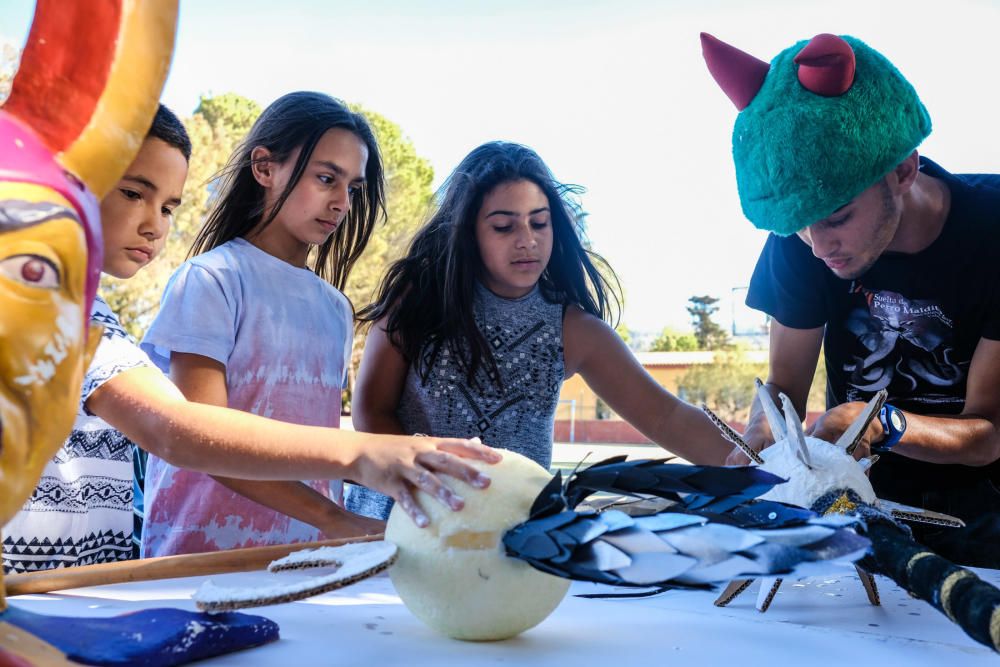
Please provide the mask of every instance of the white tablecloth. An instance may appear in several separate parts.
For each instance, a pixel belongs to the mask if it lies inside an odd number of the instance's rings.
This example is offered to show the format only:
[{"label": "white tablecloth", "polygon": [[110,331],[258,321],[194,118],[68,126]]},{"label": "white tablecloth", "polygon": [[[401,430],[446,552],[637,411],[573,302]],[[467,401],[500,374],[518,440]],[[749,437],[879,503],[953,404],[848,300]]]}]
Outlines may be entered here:
[{"label": "white tablecloth", "polygon": [[[714,593],[675,590],[653,597],[626,600],[580,599],[572,594],[613,591],[605,587],[576,583],[558,609],[542,624],[516,638],[494,643],[466,643],[438,636],[413,617],[397,597],[388,576],[382,575],[307,601],[248,610],[276,621],[281,626],[281,641],[199,664],[294,667],[310,665],[459,665],[506,664],[522,666],[607,667],[623,665],[730,666],[836,665],[842,667],[885,665],[951,667],[1000,664],[1000,656],[972,640],[931,606],[909,597],[887,578],[878,577],[883,606],[871,607],[856,576],[848,575],[785,582],[767,614],[755,610],[756,584],[726,608],[713,607]],[[160,605],[195,610],[190,596],[204,578],[189,578],[72,590],[55,594],[12,597],[14,605],[41,614],[106,616]],[[300,574],[245,573],[211,577],[217,583],[240,587]],[[1000,584],[1000,571],[976,571],[991,583]]]}]

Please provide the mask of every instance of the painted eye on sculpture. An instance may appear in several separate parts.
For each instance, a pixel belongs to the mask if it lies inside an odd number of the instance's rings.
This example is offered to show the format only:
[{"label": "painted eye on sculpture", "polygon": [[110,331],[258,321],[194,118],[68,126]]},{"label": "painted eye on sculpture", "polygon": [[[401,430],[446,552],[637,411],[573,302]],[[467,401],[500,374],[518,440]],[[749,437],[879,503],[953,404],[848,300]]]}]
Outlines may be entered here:
[{"label": "painted eye on sculpture", "polygon": [[60,285],[60,276],[58,270],[51,261],[42,256],[26,254],[13,256],[0,261],[0,275],[29,286],[50,289],[57,289]]}]

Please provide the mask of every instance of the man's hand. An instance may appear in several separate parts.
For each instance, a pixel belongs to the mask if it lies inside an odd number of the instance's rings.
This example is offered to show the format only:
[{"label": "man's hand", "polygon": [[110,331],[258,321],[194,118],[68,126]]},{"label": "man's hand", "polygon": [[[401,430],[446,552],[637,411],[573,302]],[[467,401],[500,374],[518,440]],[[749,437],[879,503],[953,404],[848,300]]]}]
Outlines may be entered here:
[{"label": "man's hand", "polygon": [[419,527],[427,527],[429,519],[416,500],[415,489],[423,491],[455,511],[462,509],[465,501],[450,489],[438,476],[442,474],[464,481],[473,487],[486,488],[490,482],[489,477],[460,459],[465,458],[494,464],[503,458],[497,451],[480,443],[478,438],[470,440],[445,438],[399,436],[383,436],[379,447],[367,447],[355,463],[356,474],[352,477],[364,485],[394,498]]},{"label": "man's hand", "polygon": [[[865,409],[867,404],[863,402],[852,402],[842,404],[831,409],[822,415],[813,426],[806,430],[806,434],[829,442],[834,443],[860,415]],[[876,418],[869,424],[853,454],[857,460],[870,456],[872,444],[880,441],[885,435],[880,421]]]},{"label": "man's hand", "polygon": [[[808,395],[819,356],[824,330],[822,326],[810,329],[800,329],[784,326],[776,318],[770,324],[769,369],[765,388],[780,411],[779,392],[787,395],[798,410],[805,410]],[[758,397],[753,400],[744,439],[748,446],[758,452],[773,444],[775,440]],[[727,465],[746,465],[750,460],[736,449],[727,459]]]}]

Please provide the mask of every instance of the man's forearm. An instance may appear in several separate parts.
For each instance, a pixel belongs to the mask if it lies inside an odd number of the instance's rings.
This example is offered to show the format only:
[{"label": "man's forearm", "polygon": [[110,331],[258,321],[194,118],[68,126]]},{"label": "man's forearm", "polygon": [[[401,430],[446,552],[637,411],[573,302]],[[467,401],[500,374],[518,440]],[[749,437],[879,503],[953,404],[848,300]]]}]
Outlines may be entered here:
[{"label": "man's forearm", "polygon": [[968,414],[952,416],[939,416],[917,415],[906,412],[906,430],[899,442],[893,447],[893,451],[913,459],[933,463],[963,464],[973,466],[987,465],[1000,458],[1000,433],[994,423],[984,417]]}]

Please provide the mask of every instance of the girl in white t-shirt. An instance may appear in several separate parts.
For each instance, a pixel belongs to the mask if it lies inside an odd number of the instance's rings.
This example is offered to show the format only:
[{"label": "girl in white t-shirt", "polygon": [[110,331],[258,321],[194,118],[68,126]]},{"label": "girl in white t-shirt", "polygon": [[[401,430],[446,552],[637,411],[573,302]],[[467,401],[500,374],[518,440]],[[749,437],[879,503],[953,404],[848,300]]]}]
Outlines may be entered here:
[{"label": "girl in white t-shirt", "polygon": [[[141,345],[190,400],[234,408],[285,421],[314,426],[338,427],[353,335],[353,310],[342,290],[379,217],[384,216],[383,171],[376,139],[366,120],[332,98],[319,93],[297,92],[282,97],[264,111],[224,170],[218,201],[193,246],[190,259],[175,272],[166,288],[158,315]],[[151,455],[146,476],[146,515],[142,544],[143,557],[310,540],[380,531],[383,524],[343,511],[341,482],[266,482],[238,480],[183,470]]]}]

